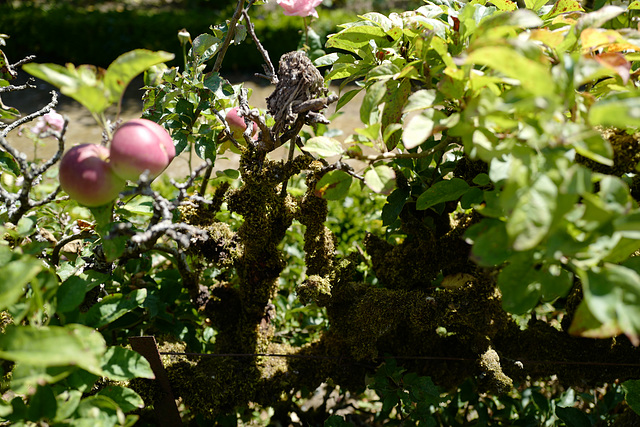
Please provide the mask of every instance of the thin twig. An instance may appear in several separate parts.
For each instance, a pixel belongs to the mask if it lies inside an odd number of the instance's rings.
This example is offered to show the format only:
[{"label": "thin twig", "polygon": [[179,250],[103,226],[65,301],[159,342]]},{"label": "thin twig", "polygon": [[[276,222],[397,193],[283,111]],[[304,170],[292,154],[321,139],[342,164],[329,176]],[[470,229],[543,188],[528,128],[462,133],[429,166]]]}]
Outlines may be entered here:
[{"label": "thin twig", "polygon": [[[238,0],[237,6],[233,16],[232,17],[229,24],[229,29],[226,36],[222,46],[219,51],[213,69],[214,72],[218,72],[221,68],[224,57],[234,37],[235,33],[235,28],[242,15],[245,0]],[[252,5],[255,0],[250,0],[247,5],[247,9]]]},{"label": "thin twig", "polygon": [[265,69],[266,75],[256,74],[256,76],[264,77],[270,81],[274,85],[278,83],[278,78],[274,67],[270,59],[269,52],[265,49],[256,35],[254,26],[251,21],[246,9],[241,12],[246,22],[248,32],[254,41],[258,50],[263,57],[266,64],[263,65]]},{"label": "thin twig", "polygon": [[96,235],[91,231],[87,230],[83,230],[82,232],[66,237],[59,241],[54,248],[51,255],[50,261],[51,265],[56,266],[59,264],[60,254],[61,249],[67,244],[73,241],[82,239],[86,239]]}]

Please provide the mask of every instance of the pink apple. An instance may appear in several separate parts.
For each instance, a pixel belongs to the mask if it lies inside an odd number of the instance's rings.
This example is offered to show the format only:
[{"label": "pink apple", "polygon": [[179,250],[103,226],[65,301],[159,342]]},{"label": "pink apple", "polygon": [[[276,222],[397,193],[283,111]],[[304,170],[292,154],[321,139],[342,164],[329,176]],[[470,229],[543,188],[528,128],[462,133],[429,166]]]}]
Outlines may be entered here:
[{"label": "pink apple", "polygon": [[115,132],[111,141],[110,156],[111,166],[116,174],[123,179],[137,181],[139,177],[145,170],[149,171],[151,179],[159,175],[168,165],[175,156],[175,148],[170,135],[162,126],[152,121],[144,119],[133,119],[121,125]]},{"label": "pink apple", "polygon": [[125,182],[113,173],[108,162],[109,150],[103,146],[92,144],[82,144],[73,147],[64,154],[59,165],[59,178],[61,187],[71,198],[88,207],[95,207],[104,205],[115,199],[125,186]]},{"label": "pink apple", "polygon": [[[229,127],[232,133],[234,139],[240,141],[244,141],[243,134],[247,126],[243,118],[238,115],[238,107],[233,107],[227,112],[226,116],[226,120]],[[255,137],[258,131],[258,126],[254,123],[252,123],[253,127],[252,137]]]}]

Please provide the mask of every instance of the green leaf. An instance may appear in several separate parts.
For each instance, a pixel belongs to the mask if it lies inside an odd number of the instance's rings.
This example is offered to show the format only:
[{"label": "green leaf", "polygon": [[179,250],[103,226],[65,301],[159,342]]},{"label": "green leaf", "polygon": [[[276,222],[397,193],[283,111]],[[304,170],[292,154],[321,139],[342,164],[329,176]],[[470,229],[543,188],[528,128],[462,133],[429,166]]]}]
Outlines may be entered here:
[{"label": "green leaf", "polygon": [[610,126],[622,129],[635,128],[640,127],[640,97],[634,97],[619,99],[606,98],[595,103],[589,110],[588,118],[591,125],[596,126]]},{"label": "green leaf", "polygon": [[66,67],[56,64],[42,64],[31,63],[23,65],[23,69],[34,76],[47,82],[60,89],[61,93],[74,99],[94,114],[101,114],[110,104],[108,92],[102,83],[98,78],[97,70],[93,67],[84,65],[77,68],[73,65],[69,63]]},{"label": "green leaf", "polygon": [[402,134],[402,138],[405,148],[410,149],[417,147],[423,143],[435,132],[436,122],[444,118],[444,115],[441,111],[433,109],[429,109],[415,116],[410,120]]},{"label": "green leaf", "polygon": [[50,326],[37,328],[29,326],[22,326],[10,325],[6,327],[4,334],[0,335],[0,358],[23,363],[42,366],[58,366],[75,365],[97,375],[102,376],[103,372],[100,366],[99,359],[104,352],[106,347],[105,342],[101,334],[86,326],[73,324],[64,326]]},{"label": "green leaf", "polygon": [[469,185],[463,180],[459,178],[454,178],[450,180],[443,180],[436,183],[430,187],[423,193],[418,198],[416,202],[416,209],[421,210],[427,209],[439,203],[456,200],[468,191]]},{"label": "green leaf", "polygon": [[60,285],[56,294],[57,300],[57,313],[65,313],[74,310],[83,302],[86,292],[97,286],[106,282],[108,278],[107,274],[100,273],[94,270],[88,270],[77,276],[72,276],[68,278]]},{"label": "green leaf", "polygon": [[104,84],[108,92],[110,102],[114,102],[120,99],[129,83],[137,76],[153,66],[162,63],[173,60],[175,55],[169,52],[159,51],[156,52],[143,49],[137,49],[125,53],[116,58],[108,67],[104,75]]},{"label": "green leaf", "polygon": [[473,244],[472,251],[472,259],[480,265],[488,267],[494,266],[498,266],[505,262],[514,253],[509,245],[509,238],[507,232],[505,223],[497,219],[485,218],[480,223],[472,225],[465,233],[465,238],[467,242]]},{"label": "green leaf", "polygon": [[601,134],[596,133],[591,135],[580,138],[576,138],[572,143],[572,145],[578,154],[602,164],[609,166],[613,166],[613,150],[610,143],[602,138]]},{"label": "green leaf", "polygon": [[79,404],[81,400],[82,396],[82,392],[78,390],[66,390],[61,393],[56,397],[57,405],[57,409],[54,420],[60,422],[72,416]]},{"label": "green leaf", "polygon": [[[0,167],[6,171],[10,172],[15,176],[19,176],[21,173],[20,168],[18,164],[14,158],[10,154],[5,151],[0,151]],[[0,114],[0,119],[9,118],[7,117],[2,117]]]},{"label": "green leaf", "polygon": [[640,276],[636,271],[620,265],[606,264],[602,267],[591,269],[585,272],[579,271],[583,286],[584,297],[590,311],[599,322],[611,328],[618,328],[636,345],[640,344]]},{"label": "green leaf", "polygon": [[335,171],[331,171],[324,175],[317,183],[315,193],[318,196],[328,200],[338,200],[342,199],[347,195],[352,182],[352,177],[344,171],[336,170]]},{"label": "green leaf", "polygon": [[137,289],[126,295],[118,293],[109,295],[96,304],[92,306],[86,314],[86,324],[96,328],[106,325],[112,322],[143,304],[147,297],[147,289]]},{"label": "green leaf", "polygon": [[526,8],[532,10],[536,12],[543,6],[546,5],[546,4],[548,0],[524,0]]},{"label": "green leaf", "polygon": [[45,268],[42,261],[28,256],[24,256],[16,259],[0,268],[0,276],[3,280],[0,280],[0,311],[11,306],[19,300],[26,290],[27,284],[32,280]]},{"label": "green leaf", "polygon": [[102,358],[102,368],[106,376],[113,380],[120,381],[129,380],[138,377],[143,378],[154,379],[155,377],[148,361],[140,354],[132,350],[117,346],[113,346],[108,348]]},{"label": "green leaf", "polygon": [[395,173],[391,167],[384,165],[380,165],[368,169],[364,174],[365,183],[370,189],[377,193],[387,194],[394,188],[395,182]]},{"label": "green leaf", "polygon": [[129,388],[121,386],[109,385],[98,392],[97,395],[107,397],[114,401],[120,408],[124,412],[129,412],[136,409],[140,409],[144,407],[144,401],[136,392]]},{"label": "green leaf", "polygon": [[378,111],[378,108],[382,101],[387,91],[386,81],[378,81],[368,87],[360,108],[360,119],[365,124],[370,124],[372,120],[372,115]]},{"label": "green leaf", "polygon": [[57,402],[55,396],[51,387],[49,386],[38,385],[35,393],[31,398],[29,402],[28,413],[28,419],[32,421],[37,421],[43,419],[51,419],[55,417],[57,410]]},{"label": "green leaf", "polygon": [[630,408],[637,414],[640,414],[640,380],[627,380],[621,384],[623,390],[625,394],[625,399]]},{"label": "green leaf", "polygon": [[433,89],[425,90],[427,89],[422,89],[413,93],[408,97],[408,101],[403,111],[405,113],[424,109],[432,107],[435,100],[437,92]]},{"label": "green leaf", "polygon": [[[392,80],[387,81],[387,92],[383,100],[385,103],[383,110],[381,120],[383,133],[384,135],[389,127],[395,127],[402,122],[403,108],[411,91],[411,84],[408,78],[400,81]],[[400,140],[400,133],[394,133],[386,139],[386,146],[388,150],[393,150]]]},{"label": "green leaf", "polygon": [[319,137],[314,137],[307,140],[304,146],[305,150],[313,154],[323,157],[328,157],[340,155],[344,154],[344,150],[341,143],[337,140],[333,138],[322,136],[317,136]]},{"label": "green leaf", "polygon": [[382,214],[383,226],[387,226],[394,223],[400,214],[406,202],[410,199],[411,193],[409,189],[405,188],[397,188],[387,197],[387,201],[382,210]]},{"label": "green leaf", "polygon": [[546,175],[541,175],[534,183],[531,187],[525,189],[520,196],[512,213],[507,221],[506,228],[514,249],[518,251],[525,251],[536,247],[546,236],[552,223],[557,203],[557,188],[554,182]]},{"label": "green leaf", "polygon": [[345,29],[329,37],[326,43],[326,47],[345,50],[356,54],[362,47],[369,45],[371,40],[380,39],[384,39],[386,35],[385,31],[381,28],[377,26],[364,25],[360,25]]},{"label": "green leaf", "polygon": [[214,56],[219,50],[222,44],[222,40],[210,34],[205,33],[198,36],[194,39],[190,54],[195,57],[198,64],[202,64]]},{"label": "green leaf", "polygon": [[520,81],[521,86],[534,95],[549,96],[553,95],[555,90],[550,71],[547,65],[537,61],[527,58],[515,49],[508,46],[485,46],[472,51],[465,60],[465,63],[470,64],[484,65],[498,71],[506,76]]},{"label": "green leaf", "polygon": [[530,312],[537,304],[542,294],[542,288],[541,277],[535,267],[530,253],[521,253],[512,257],[506,267],[503,268],[498,277],[497,284],[502,295],[502,304],[505,311],[515,314],[524,314]]}]

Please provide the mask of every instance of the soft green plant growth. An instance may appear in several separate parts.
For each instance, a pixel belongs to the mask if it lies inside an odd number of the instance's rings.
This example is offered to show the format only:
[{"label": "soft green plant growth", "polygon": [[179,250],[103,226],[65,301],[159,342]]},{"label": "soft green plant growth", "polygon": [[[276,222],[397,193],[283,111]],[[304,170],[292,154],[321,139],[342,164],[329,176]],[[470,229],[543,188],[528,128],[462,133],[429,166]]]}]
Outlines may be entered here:
[{"label": "soft green plant growth", "polygon": [[[527,0],[524,9],[509,1],[432,1],[404,13],[367,13],[341,26],[322,46],[319,36],[306,27],[299,51],[286,53],[275,67],[251,24],[254,2],[240,0],[230,19],[195,37],[181,30],[182,66],[168,67],[169,53],[137,50],[121,55],[104,73],[87,66],[24,65],[25,70],[48,80],[94,113],[109,140],[113,131],[105,112],[135,75],[145,71],[144,117],[162,124],[171,134],[177,152],[189,157],[189,176],[177,183],[163,177],[152,183],[144,176],[125,190],[114,204],[88,210],[61,196],[52,167],[59,159],[65,144],[64,129],[54,134],[60,149],[50,160],[28,159],[8,144],[7,133],[54,108],[55,102],[22,120],[12,108],[0,103],[2,117],[14,121],[0,127],[0,215],[3,219],[0,253],[0,296],[1,420],[13,423],[130,425],[151,420],[150,409],[162,404],[148,362],[126,347],[129,336],[156,335],[163,352],[211,354],[166,356],[163,360],[184,421],[197,425],[269,424],[344,425],[351,423],[414,425],[587,425],[602,422],[632,422],[638,409],[637,364],[640,339],[640,306],[638,139],[638,67],[640,38],[634,18],[637,4],[624,7],[599,4],[587,11],[575,1],[561,0],[551,5]],[[255,46],[265,62],[264,74],[274,87],[265,112],[251,107],[251,92],[226,78],[224,57],[240,43]],[[325,114],[327,107],[352,108],[356,98],[360,124],[342,141]],[[16,69],[2,53],[0,87],[15,90]],[[231,132],[225,113],[234,106],[249,130],[241,135]],[[219,169],[221,155],[238,159],[237,168]],[[327,82],[339,83],[339,95],[330,93]],[[280,147],[289,148],[284,156],[273,154]]]}]

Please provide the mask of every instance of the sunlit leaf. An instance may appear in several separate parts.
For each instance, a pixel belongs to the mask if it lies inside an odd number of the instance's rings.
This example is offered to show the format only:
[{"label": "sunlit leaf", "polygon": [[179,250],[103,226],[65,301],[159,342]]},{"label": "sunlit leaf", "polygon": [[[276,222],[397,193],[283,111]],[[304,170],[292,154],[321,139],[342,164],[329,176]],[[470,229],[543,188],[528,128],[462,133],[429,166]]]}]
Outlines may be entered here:
[{"label": "sunlit leaf", "polygon": [[322,157],[329,157],[343,154],[344,150],[341,143],[337,140],[333,138],[322,136],[310,138],[304,145],[305,151],[318,155]]},{"label": "sunlit leaf", "polygon": [[102,364],[102,368],[108,378],[120,381],[129,380],[137,377],[153,379],[155,377],[148,361],[140,354],[132,350],[117,346],[112,346],[107,349],[101,360]]},{"label": "sunlit leaf", "polygon": [[108,324],[134,309],[142,305],[147,296],[147,289],[137,289],[126,295],[118,293],[112,294],[105,297],[99,302],[91,307],[86,314],[86,324],[95,327],[100,327]]},{"label": "sunlit leaf", "polygon": [[596,126],[596,125],[617,127],[621,129],[626,129],[629,127],[640,127],[640,97],[628,97],[630,98],[617,99],[613,98],[601,100],[597,102],[590,108],[588,116],[590,124]]},{"label": "sunlit leaf", "polygon": [[123,412],[129,412],[133,410],[143,408],[144,406],[144,401],[136,392],[129,388],[115,385],[109,385],[97,392],[97,395],[108,397],[112,400],[121,408]]},{"label": "sunlit leaf", "polygon": [[47,366],[55,366],[76,365],[94,374],[102,376],[103,374],[99,360],[107,346],[101,334],[90,327],[74,324],[72,325],[39,327],[10,325],[6,327],[4,334],[0,335],[0,358],[34,365]]},{"label": "sunlit leaf", "polygon": [[378,166],[372,167],[367,170],[364,175],[365,183],[370,189],[377,193],[388,194],[393,188],[395,184],[395,173],[391,167],[384,165],[380,165]]},{"label": "sunlit leaf", "polygon": [[129,83],[137,76],[153,66],[172,60],[175,55],[169,52],[159,51],[156,52],[143,49],[136,49],[123,54],[114,60],[108,67],[104,75],[104,83],[108,92],[110,102],[115,102],[121,97]]},{"label": "sunlit leaf", "polygon": [[550,95],[554,92],[554,87],[548,67],[542,63],[535,61],[524,56],[511,47],[503,46],[487,46],[475,50],[470,53],[465,62],[475,64],[488,66],[502,73],[508,77],[519,80],[521,85],[533,94],[540,95]]},{"label": "sunlit leaf", "polygon": [[624,266],[612,264],[607,264],[602,267],[579,272],[583,287],[584,297],[590,313],[603,325],[609,330],[613,331],[618,329],[623,333],[636,345],[640,344],[640,275],[635,271]]}]

